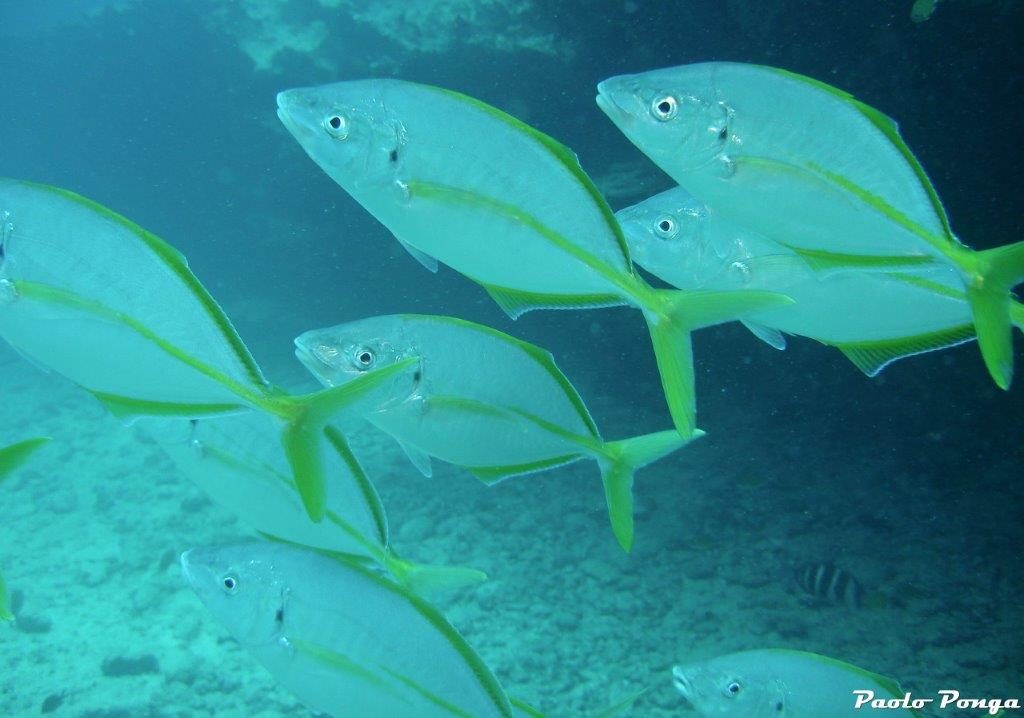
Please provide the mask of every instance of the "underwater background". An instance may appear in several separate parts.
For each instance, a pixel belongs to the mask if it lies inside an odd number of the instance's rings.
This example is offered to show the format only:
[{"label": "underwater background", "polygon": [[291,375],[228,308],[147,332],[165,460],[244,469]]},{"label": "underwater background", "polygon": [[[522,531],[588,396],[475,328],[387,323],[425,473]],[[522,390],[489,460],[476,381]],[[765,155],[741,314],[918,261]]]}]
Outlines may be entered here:
[{"label": "underwater background", "polygon": [[[533,0],[60,2],[3,1],[0,5],[0,175],[64,186],[108,206],[175,245],[227,313],[271,380],[296,391],[316,388],[293,354],[292,338],[306,330],[376,314],[403,312],[451,314],[496,327],[551,350],[610,439],[670,426],[646,330],[632,311],[536,312],[512,323],[478,286],[446,268],[432,276],[306,157],[275,116],[274,94],[286,88],[372,76],[394,76],[456,89],[498,106],[569,145],[616,210],[672,185],[615,128],[594,104],[595,83],[612,75],[710,59],[775,65],[832,83],[892,116],[934,183],[962,240],[978,249],[1024,239],[1021,193],[1024,1],[944,0],[926,22],[911,21],[909,0],[849,1],[598,2]],[[1019,697],[1024,691],[1024,380],[1002,393],[991,383],[974,344],[899,361],[871,380],[838,352],[797,337],[778,353],[734,323],[699,331],[694,338],[701,426],[709,435],[637,475],[637,543],[624,555],[609,532],[596,469],[588,462],[486,488],[466,473],[439,463],[431,480],[420,476],[387,438],[369,428],[352,439],[387,507],[395,546],[419,561],[473,566],[489,573],[488,583],[440,598],[439,605],[511,692],[555,716],[582,716],[649,685],[631,716],[685,716],[669,675],[671,665],[744,649],[781,646],[826,654],[896,678],[917,694],[953,687],[970,696]],[[249,536],[247,528],[179,475],[146,433],[112,418],[86,393],[1,346],[0,353],[0,445],[36,434],[56,440],[0,490],[0,561],[18,606],[17,624],[0,626],[0,716],[270,716],[307,714],[207,613],[180,576],[177,557],[186,548]],[[808,597],[793,578],[801,566],[834,563],[863,583],[869,598],[857,609]]]}]

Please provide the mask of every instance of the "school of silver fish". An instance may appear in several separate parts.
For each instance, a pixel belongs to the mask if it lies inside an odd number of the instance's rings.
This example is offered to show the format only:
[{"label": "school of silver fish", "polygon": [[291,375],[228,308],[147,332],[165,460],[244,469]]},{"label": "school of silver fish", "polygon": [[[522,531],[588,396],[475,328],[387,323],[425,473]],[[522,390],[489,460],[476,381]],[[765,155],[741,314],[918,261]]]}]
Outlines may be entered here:
[{"label": "school of silver fish", "polygon": [[[391,79],[352,81],[281,92],[276,114],[307,155],[430,272],[443,263],[482,286],[513,319],[530,310],[631,306],[644,316],[672,426],[661,432],[605,441],[581,396],[545,349],[458,317],[411,315],[369,317],[303,333],[295,342],[296,356],[325,389],[293,396],[270,384],[220,307],[173,247],[125,218],[68,190],[19,180],[0,179],[0,336],[24,356],[78,384],[118,416],[136,418],[182,473],[266,538],[230,546],[192,549],[181,555],[183,574],[204,605],[275,678],[309,708],[332,716],[540,716],[540,711],[508,695],[478,654],[428,600],[431,592],[486,580],[470,567],[420,565],[399,555],[391,544],[384,505],[346,437],[365,423],[393,438],[419,472],[430,477],[434,460],[458,466],[487,484],[588,459],[597,463],[614,538],[626,552],[634,545],[633,474],[699,438],[691,332],[735,320],[778,350],[795,334],[837,348],[869,376],[896,359],[976,340],[993,382],[1006,390],[1013,377],[1012,328],[1024,329],[1024,312],[1012,289],[1024,279],[1024,243],[973,251],[956,236],[934,188],[890,118],[837,88],[777,68],[713,61],[611,78],[598,84],[597,105],[631,142],[679,185],[615,214],[568,147],[493,106],[447,89]],[[888,699],[904,696],[896,682],[823,655],[765,648],[675,667],[670,680],[691,710],[710,717],[858,715],[848,697],[859,688]],[[47,440],[39,437],[0,448],[0,480],[13,473]],[[627,710],[647,688],[598,713],[607,716]],[[0,620],[16,620],[0,577]],[[637,266],[673,287],[652,287]]]}]

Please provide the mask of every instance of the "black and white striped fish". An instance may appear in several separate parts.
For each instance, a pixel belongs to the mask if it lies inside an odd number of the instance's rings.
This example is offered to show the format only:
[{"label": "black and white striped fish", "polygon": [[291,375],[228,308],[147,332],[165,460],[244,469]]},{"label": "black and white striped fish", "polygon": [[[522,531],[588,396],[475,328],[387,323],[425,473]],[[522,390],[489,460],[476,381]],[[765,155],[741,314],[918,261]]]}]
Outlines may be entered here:
[{"label": "black and white striped fish", "polygon": [[825,562],[801,566],[796,573],[796,583],[804,593],[819,600],[856,609],[862,606],[865,595],[864,587],[849,573],[831,563]]}]

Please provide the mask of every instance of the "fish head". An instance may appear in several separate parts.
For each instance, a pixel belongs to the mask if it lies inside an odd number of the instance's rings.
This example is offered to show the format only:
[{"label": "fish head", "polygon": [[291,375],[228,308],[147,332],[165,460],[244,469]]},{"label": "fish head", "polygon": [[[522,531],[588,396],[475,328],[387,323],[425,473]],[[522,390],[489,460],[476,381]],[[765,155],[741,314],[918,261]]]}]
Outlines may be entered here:
[{"label": "fish head", "polygon": [[286,585],[276,571],[272,561],[256,558],[262,552],[253,550],[251,545],[191,549],[180,556],[182,571],[188,583],[209,611],[228,628],[231,633],[243,646],[250,647],[264,646],[281,639],[284,611],[288,596]]},{"label": "fish head", "polygon": [[718,95],[709,65],[688,65],[680,67],[613,77],[598,84],[597,104],[628,139],[671,175],[676,170],[684,171],[719,165],[728,168],[728,152],[733,139],[731,135],[732,113],[728,105]]},{"label": "fish head", "polygon": [[[681,275],[692,276],[694,286],[679,286],[687,290],[700,285],[700,278],[710,251],[708,237],[709,209],[681,188],[676,188],[619,211],[616,215],[627,241],[632,259],[646,270],[672,283]],[[667,268],[671,268],[670,272],[662,272]]]},{"label": "fish head", "polygon": [[422,381],[422,361],[411,342],[405,338],[399,317],[382,316],[363,319],[326,328],[307,331],[295,339],[296,357],[326,387],[341,386],[368,372],[384,368],[411,358],[420,358],[421,362],[413,371],[399,373],[385,392],[379,411],[418,397]]},{"label": "fish head", "polygon": [[707,718],[766,718],[785,715],[785,691],[783,685],[768,674],[766,670],[744,665],[742,661],[730,663],[731,656],[723,656],[699,663],[673,666],[672,673],[674,687],[698,714]]},{"label": "fish head", "polygon": [[286,90],[277,94],[277,114],[281,121],[310,157],[334,180],[357,199],[363,198],[358,190],[388,187],[395,183],[396,163],[406,139],[403,125],[386,103],[388,80],[362,80]]}]

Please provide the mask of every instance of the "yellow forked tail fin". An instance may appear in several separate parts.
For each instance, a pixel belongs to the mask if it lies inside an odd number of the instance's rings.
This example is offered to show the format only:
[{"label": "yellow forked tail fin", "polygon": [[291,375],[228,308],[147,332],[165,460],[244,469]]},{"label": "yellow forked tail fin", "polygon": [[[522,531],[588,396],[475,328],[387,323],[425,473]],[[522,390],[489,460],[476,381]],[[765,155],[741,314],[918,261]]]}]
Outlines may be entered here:
[{"label": "yellow forked tail fin", "polygon": [[345,384],[308,395],[275,397],[263,401],[259,407],[279,416],[286,423],[282,433],[282,443],[293,474],[296,487],[309,517],[316,522],[323,520],[326,504],[326,481],[321,451],[326,447],[325,429],[328,422],[344,409],[351,410],[360,402],[381,401],[381,391],[386,397],[391,382],[402,374],[417,371],[419,359],[409,358],[392,365],[368,372]]},{"label": "yellow forked tail fin", "polygon": [[399,583],[420,596],[429,597],[435,594],[481,583],[487,580],[487,576],[484,572],[467,567],[418,564],[389,555],[385,562],[385,567]]},{"label": "yellow forked tail fin", "polygon": [[[0,480],[4,479],[19,467],[39,448],[49,442],[49,438],[34,438],[0,448]],[[14,617],[7,594],[7,590],[2,575],[0,575],[0,621],[12,621]]]},{"label": "yellow forked tail fin", "polygon": [[604,455],[598,458],[605,492],[608,511],[614,534],[623,550],[631,551],[634,529],[632,489],[635,471],[679,449],[705,433],[697,429],[686,439],[673,429],[604,444]]},{"label": "yellow forked tail fin", "polygon": [[0,479],[4,478],[20,466],[39,448],[49,442],[50,438],[42,437],[27,440],[0,448]]},{"label": "yellow forked tail fin", "polygon": [[696,329],[734,320],[750,314],[780,307],[792,303],[791,299],[781,294],[759,290],[739,291],[710,291],[692,292],[673,290],[654,290],[655,306],[643,306],[667,403],[676,429],[684,437],[692,437],[696,429],[696,411],[694,371],[690,333]]},{"label": "yellow forked tail fin", "polygon": [[1012,334],[1012,326],[1015,322],[1020,327],[1020,319],[1014,319],[1014,304],[1011,291],[1014,286],[1024,281],[1024,241],[1013,244],[975,253],[976,265],[972,280],[968,282],[967,294],[983,359],[990,374],[997,385],[1005,390],[1011,386],[1014,368]]}]

